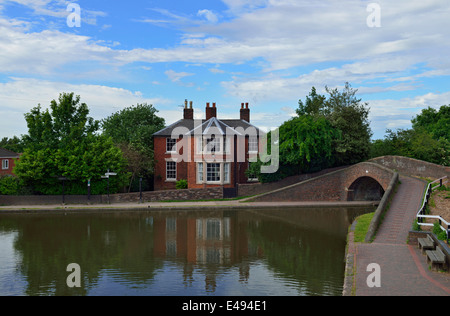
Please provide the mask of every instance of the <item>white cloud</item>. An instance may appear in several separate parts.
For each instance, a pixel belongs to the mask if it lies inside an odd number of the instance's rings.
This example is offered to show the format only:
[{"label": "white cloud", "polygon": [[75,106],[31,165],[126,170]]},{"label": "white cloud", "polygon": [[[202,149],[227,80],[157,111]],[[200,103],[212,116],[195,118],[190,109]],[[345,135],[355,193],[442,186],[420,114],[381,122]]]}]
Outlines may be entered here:
[{"label": "white cloud", "polygon": [[92,41],[89,37],[66,33],[53,30],[45,30],[41,32],[25,32],[24,28],[25,24],[15,21],[0,19],[0,68],[3,73],[16,72],[41,74],[47,74],[61,66],[73,64],[80,61],[98,61],[106,63],[115,54],[112,49],[106,46],[102,46]]},{"label": "white cloud", "polygon": [[[58,99],[60,93],[65,92],[73,92],[81,97],[81,101],[87,104],[90,110],[90,115],[96,119],[102,119],[123,108],[142,103],[152,104],[159,109],[161,107],[171,102],[163,98],[148,98],[143,96],[141,92],[118,88],[99,85],[88,85],[84,84],[80,85],[26,78],[11,78],[11,80],[5,83],[0,83],[0,114],[2,119],[6,124],[0,124],[0,137],[10,137],[27,133],[26,123],[23,115],[39,104],[44,108],[48,108],[51,100]],[[3,120],[4,117],[9,119]]]},{"label": "white cloud", "polygon": [[[9,21],[9,27],[3,26],[0,32],[0,69],[11,71],[18,69],[41,73],[65,64],[82,60],[94,60],[121,65],[137,62],[156,63],[160,62],[227,63],[242,63],[256,59],[264,59],[267,72],[324,62],[344,62],[350,59],[362,62],[376,57],[388,62],[390,57],[400,64],[403,59],[411,65],[428,60],[436,68],[447,59],[441,52],[450,50],[449,33],[445,30],[450,29],[449,9],[445,0],[435,0],[427,5],[417,0],[410,1],[400,0],[395,5],[386,1],[379,1],[382,8],[383,27],[376,29],[369,28],[366,24],[366,3],[354,0],[346,0],[338,3],[330,0],[317,4],[317,1],[256,1],[229,0],[224,2],[239,15],[220,23],[201,24],[163,9],[152,9],[175,21],[184,21],[178,25],[185,30],[178,44],[171,48],[163,48],[120,50],[104,46],[88,37],[54,31],[43,31],[39,33],[25,33]],[[210,10],[201,10],[197,13],[217,23],[217,15]],[[41,7],[50,2],[36,0],[34,6]],[[367,66],[356,63],[349,71],[358,72],[357,66]],[[252,10],[237,10],[250,7]],[[376,64],[372,63],[372,68],[376,70]],[[420,11],[420,20],[416,15]]]},{"label": "white cloud", "polygon": [[196,14],[201,17],[202,16],[204,16],[208,21],[212,23],[216,23],[218,22],[218,18],[216,14],[213,12],[209,10],[205,9],[197,11],[199,12]]},{"label": "white cloud", "polygon": [[178,82],[183,78],[188,76],[192,76],[194,75],[193,73],[181,72],[176,72],[173,70],[168,70],[166,71],[165,72],[166,76],[173,82]]},{"label": "white cloud", "polygon": [[[57,18],[66,19],[71,12],[68,12],[67,9],[68,5],[74,1],[62,0],[8,0],[8,2],[12,2],[28,7],[33,10],[35,15],[44,16],[49,16]],[[89,10],[82,6],[81,7],[81,14],[82,22],[92,25],[95,25],[97,21],[97,17],[102,17],[106,16],[106,12]]]},{"label": "white cloud", "polygon": [[422,110],[431,107],[437,109],[437,110],[443,105],[449,104],[450,96],[450,92],[445,92],[443,93],[429,93],[413,97],[409,97],[400,99],[366,100],[369,104],[370,110],[370,114],[369,118],[371,122],[371,126],[374,132],[374,138],[382,138],[387,128],[393,130],[400,129],[406,129],[411,128],[411,119],[420,114]]}]

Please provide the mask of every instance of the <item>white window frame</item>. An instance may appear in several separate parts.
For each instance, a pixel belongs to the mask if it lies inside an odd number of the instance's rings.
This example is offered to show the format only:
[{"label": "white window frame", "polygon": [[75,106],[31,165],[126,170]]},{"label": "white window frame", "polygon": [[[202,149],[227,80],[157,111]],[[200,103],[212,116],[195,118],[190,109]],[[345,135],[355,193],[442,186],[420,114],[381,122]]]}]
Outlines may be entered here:
[{"label": "white window frame", "polygon": [[223,181],[225,184],[229,184],[230,183],[231,169],[231,164],[229,163],[224,163],[223,165],[222,163],[223,169]]},{"label": "white window frame", "polygon": [[257,153],[259,150],[259,144],[258,137],[254,136],[249,136],[248,145],[249,150],[248,148],[249,153]]},{"label": "white window frame", "polygon": [[[196,150],[197,154],[217,154],[230,153],[231,147],[231,138],[229,137],[218,137],[214,137],[214,140],[208,144],[208,140],[211,140],[211,137],[204,136],[202,137],[197,137],[197,146]],[[211,144],[213,143],[215,144],[214,149],[216,150],[212,151],[211,148],[212,150],[210,143]]]},{"label": "white window frame", "polygon": [[217,138],[219,137],[214,136],[214,138],[205,138],[206,148],[206,153],[210,154],[214,154],[221,153],[222,151],[222,142],[223,144],[222,138]]},{"label": "white window frame", "polygon": [[[209,183],[221,183],[221,178],[222,180],[221,173],[222,175],[221,168],[221,164],[216,162],[212,162],[214,163],[207,163],[206,166],[206,182]],[[215,173],[211,173],[211,178],[216,178],[217,176],[217,171],[218,173],[218,180],[209,180],[210,178],[210,171]],[[218,169],[217,170],[217,165],[218,165]],[[216,166],[212,166],[212,165],[216,165]]]},{"label": "white window frame", "polygon": [[204,164],[203,162],[199,162],[198,164],[197,162],[197,183],[199,184],[203,183],[204,177]]},{"label": "white window frame", "polygon": [[[176,181],[177,179],[177,163],[174,161],[166,161],[166,181]],[[169,171],[172,173],[175,172],[175,178],[169,178]],[[169,170],[169,163],[170,165],[174,164],[175,168],[175,170],[171,169]]]},{"label": "white window frame", "polygon": [[9,168],[9,159],[3,159],[2,162],[2,170],[8,170]]},{"label": "white window frame", "polygon": [[[202,183],[211,184],[227,184],[231,183],[231,163],[207,162],[198,162],[197,167],[196,174],[197,184],[204,184]],[[213,164],[219,166],[219,169],[214,169],[215,174],[219,176],[214,178],[215,180],[207,180],[212,179],[214,175],[209,173],[214,171],[211,168]],[[215,165],[214,168],[218,168]]]},{"label": "white window frame", "polygon": [[197,154],[199,154],[203,153],[203,136],[202,138],[201,136],[196,138],[196,150]]},{"label": "white window frame", "polygon": [[[167,139],[166,137],[166,153],[173,153],[177,151],[177,139],[172,138],[168,137]],[[172,146],[171,144],[174,140],[174,144]]]}]

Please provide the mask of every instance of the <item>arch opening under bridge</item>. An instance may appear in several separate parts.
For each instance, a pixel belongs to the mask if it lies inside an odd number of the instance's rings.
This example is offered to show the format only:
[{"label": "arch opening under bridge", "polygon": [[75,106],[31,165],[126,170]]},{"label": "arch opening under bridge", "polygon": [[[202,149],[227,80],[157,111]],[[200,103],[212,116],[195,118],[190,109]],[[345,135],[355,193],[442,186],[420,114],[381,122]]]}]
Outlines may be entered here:
[{"label": "arch opening under bridge", "polygon": [[347,201],[380,201],[384,195],[385,191],[381,184],[375,179],[369,176],[363,176],[358,178],[349,186],[347,196]]}]

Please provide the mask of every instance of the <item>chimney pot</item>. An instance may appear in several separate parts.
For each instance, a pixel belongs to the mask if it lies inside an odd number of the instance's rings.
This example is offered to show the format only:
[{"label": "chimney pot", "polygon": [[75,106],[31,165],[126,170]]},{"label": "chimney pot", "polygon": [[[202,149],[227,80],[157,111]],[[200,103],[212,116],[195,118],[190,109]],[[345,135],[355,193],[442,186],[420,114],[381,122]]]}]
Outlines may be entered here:
[{"label": "chimney pot", "polygon": [[185,103],[185,105],[183,118],[193,120],[194,116],[194,111],[192,107],[192,101],[190,102],[191,104],[190,108],[188,108],[188,101],[186,98]]},{"label": "chimney pot", "polygon": [[212,118],[213,117],[217,117],[217,113],[216,102],[215,104],[214,102],[212,107],[210,107],[210,103],[208,101],[206,109],[206,120],[208,120]]},{"label": "chimney pot", "polygon": [[245,103],[245,108],[243,102],[241,105],[240,115],[240,119],[245,121],[250,122],[250,110],[248,106],[248,103]]},{"label": "chimney pot", "polygon": [[190,109],[194,108],[193,107],[193,101],[190,101]]}]

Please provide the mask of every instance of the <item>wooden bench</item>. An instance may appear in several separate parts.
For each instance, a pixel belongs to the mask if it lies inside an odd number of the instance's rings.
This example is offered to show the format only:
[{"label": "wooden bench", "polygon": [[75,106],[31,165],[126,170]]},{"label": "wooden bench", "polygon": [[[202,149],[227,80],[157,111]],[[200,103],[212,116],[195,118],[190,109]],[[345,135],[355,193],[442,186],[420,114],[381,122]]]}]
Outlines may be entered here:
[{"label": "wooden bench", "polygon": [[428,250],[426,251],[427,257],[427,261],[429,264],[430,262],[432,267],[437,265],[439,266],[445,264],[446,260],[446,256],[443,252],[439,247],[436,247],[436,250]]},{"label": "wooden bench", "polygon": [[418,241],[419,249],[422,249],[422,253],[425,253],[426,250],[434,250],[435,248],[435,243],[432,237],[428,234],[426,238],[419,238]]}]

